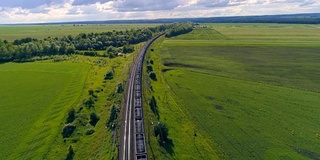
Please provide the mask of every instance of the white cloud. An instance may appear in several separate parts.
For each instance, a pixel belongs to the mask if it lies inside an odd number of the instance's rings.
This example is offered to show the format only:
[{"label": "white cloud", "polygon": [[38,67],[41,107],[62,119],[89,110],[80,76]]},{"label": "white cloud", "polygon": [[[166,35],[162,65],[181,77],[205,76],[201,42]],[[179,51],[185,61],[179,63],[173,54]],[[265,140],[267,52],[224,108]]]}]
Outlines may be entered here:
[{"label": "white cloud", "polygon": [[13,23],[28,23],[51,22],[71,21],[102,20],[127,19],[145,19],[191,17],[205,17],[228,16],[253,15],[278,14],[301,13],[312,13],[320,11],[320,0],[160,0],[103,0],[33,0],[32,2],[24,0],[0,0],[0,24]]}]

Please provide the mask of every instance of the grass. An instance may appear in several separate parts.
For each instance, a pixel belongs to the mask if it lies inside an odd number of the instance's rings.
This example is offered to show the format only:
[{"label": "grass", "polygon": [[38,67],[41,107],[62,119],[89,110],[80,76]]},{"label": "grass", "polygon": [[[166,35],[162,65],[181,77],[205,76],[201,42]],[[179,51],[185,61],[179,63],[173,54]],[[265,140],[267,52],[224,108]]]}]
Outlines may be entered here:
[{"label": "grass", "polygon": [[26,159],[31,158],[40,159],[45,153],[59,131],[61,120],[69,106],[74,103],[81,93],[89,66],[84,64],[56,63],[28,63],[20,64],[9,63],[0,65],[1,79],[0,77],[1,93],[1,117],[0,119],[2,123],[0,141],[1,142],[0,157],[8,157],[5,159]]},{"label": "grass", "polygon": [[[1,92],[0,109],[2,125],[0,127],[0,157],[7,159],[66,159],[69,147],[72,146],[74,153],[74,159],[110,159],[117,158],[117,148],[119,132],[114,131],[106,127],[106,122],[108,121],[112,104],[122,104],[123,94],[115,94],[116,86],[120,83],[125,83],[133,59],[143,44],[136,45],[135,53],[113,59],[98,57],[88,57],[76,55],[66,56],[53,56],[53,59],[38,62],[24,63],[6,63],[0,65],[0,82]],[[71,137],[63,139],[61,132],[65,124],[69,109],[74,108],[76,112],[76,120],[73,122],[77,127]],[[84,106],[84,102],[90,97],[88,90],[93,90],[95,96],[94,107],[89,108]],[[94,127],[88,124],[89,118],[92,112],[97,113],[100,119]],[[104,76],[110,69],[114,69],[114,79],[105,81]],[[94,129],[94,133],[90,135],[86,135],[87,129]],[[60,62],[54,62],[56,59],[63,60]]]},{"label": "grass", "polygon": [[65,36],[72,35],[74,36],[79,34],[80,33],[98,33],[116,30],[117,31],[123,31],[132,29],[136,28],[140,28],[156,26],[159,24],[112,24],[90,25],[83,25],[42,25],[10,26],[0,26],[0,39],[4,40],[13,41],[17,39],[25,38],[28,37],[41,39],[49,37],[61,37]]},{"label": "grass", "polygon": [[[155,61],[154,68],[157,75],[158,81],[150,81],[151,88],[148,94],[154,95],[159,105],[160,121],[165,122],[169,127],[169,135],[174,145],[170,151],[165,147],[160,147],[154,137],[150,136],[149,155],[155,155],[151,158],[192,159],[320,159],[320,153],[318,149],[320,145],[319,120],[318,116],[320,112],[319,104],[320,88],[319,62],[320,58],[318,52],[320,48],[317,33],[312,32],[320,27],[316,25],[288,25],[266,24],[206,24],[207,28],[199,28],[188,34],[169,39],[163,39],[152,46],[155,51],[148,53],[148,58]],[[155,118],[146,107],[147,117],[153,120]],[[218,31],[224,39],[215,36]],[[208,28],[214,29],[210,35]]]}]

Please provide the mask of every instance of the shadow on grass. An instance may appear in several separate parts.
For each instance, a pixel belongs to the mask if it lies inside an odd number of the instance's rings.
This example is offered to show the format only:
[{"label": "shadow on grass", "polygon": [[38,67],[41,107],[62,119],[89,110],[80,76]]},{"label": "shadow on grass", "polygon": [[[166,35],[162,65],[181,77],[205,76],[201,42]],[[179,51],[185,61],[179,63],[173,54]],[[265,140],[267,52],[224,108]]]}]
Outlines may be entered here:
[{"label": "shadow on grass", "polygon": [[172,139],[169,139],[169,138],[165,141],[158,140],[159,145],[165,149],[167,153],[171,154],[169,155],[174,155],[174,148],[173,150],[174,146]]}]

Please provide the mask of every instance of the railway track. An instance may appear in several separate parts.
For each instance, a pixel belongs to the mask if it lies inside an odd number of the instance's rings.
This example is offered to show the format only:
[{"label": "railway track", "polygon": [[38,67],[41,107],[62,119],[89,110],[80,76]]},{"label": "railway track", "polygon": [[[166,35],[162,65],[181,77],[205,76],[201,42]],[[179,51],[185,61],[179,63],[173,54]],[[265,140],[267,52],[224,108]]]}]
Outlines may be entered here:
[{"label": "railway track", "polygon": [[140,50],[136,59],[133,64],[131,72],[129,76],[126,93],[126,101],[124,109],[123,116],[121,124],[121,132],[120,136],[121,138],[120,142],[121,142],[120,146],[119,155],[120,159],[125,160],[133,160],[131,159],[140,160],[144,160],[148,159],[148,154],[147,154],[145,137],[144,128],[144,122],[142,102],[142,74],[143,62],[145,54],[147,50],[150,46],[152,42],[164,34],[163,33],[156,36],[146,43],[146,45]]}]

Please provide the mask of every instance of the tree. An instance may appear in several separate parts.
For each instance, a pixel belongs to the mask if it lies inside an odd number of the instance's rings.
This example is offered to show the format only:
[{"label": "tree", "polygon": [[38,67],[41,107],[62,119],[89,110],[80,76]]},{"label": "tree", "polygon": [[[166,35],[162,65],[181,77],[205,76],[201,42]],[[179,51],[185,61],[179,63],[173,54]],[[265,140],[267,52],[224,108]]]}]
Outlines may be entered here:
[{"label": "tree", "polygon": [[149,76],[151,79],[156,81],[157,80],[155,72],[151,71],[150,73],[149,71]]},{"label": "tree", "polygon": [[74,121],[76,117],[75,114],[75,110],[76,109],[72,108],[68,111],[68,116],[66,121],[68,122],[66,123],[70,123]]},{"label": "tree", "polygon": [[122,93],[124,90],[123,83],[119,83],[117,86],[117,93]]},{"label": "tree", "polygon": [[105,78],[103,79],[108,80],[113,79],[114,74],[113,71],[114,70],[109,70],[105,76]]},{"label": "tree", "polygon": [[70,145],[68,150],[68,154],[67,155],[66,160],[72,160],[74,156],[75,153],[72,147],[72,145]]},{"label": "tree", "polygon": [[148,73],[153,71],[153,69],[152,65],[147,65],[147,71]]},{"label": "tree", "polygon": [[100,117],[94,112],[93,111],[90,115],[90,119],[89,123],[93,126],[95,126],[100,119]]},{"label": "tree", "polygon": [[76,126],[72,124],[66,124],[63,129],[61,135],[62,133],[63,138],[67,138],[70,137],[76,128]]},{"label": "tree", "polygon": [[67,53],[67,49],[68,45],[66,42],[62,42],[60,48],[60,50],[59,50],[61,54],[66,54]]},{"label": "tree", "polygon": [[167,126],[165,124],[158,122],[159,123],[155,125],[154,128],[154,134],[157,138],[159,135],[159,140],[163,141],[167,141],[168,139],[168,132],[169,134]]},{"label": "tree", "polygon": [[125,45],[123,48],[123,53],[132,53],[134,51],[134,47],[130,45]]},{"label": "tree", "polygon": [[75,53],[75,47],[72,43],[71,45],[67,46],[66,53],[69,54]]},{"label": "tree", "polygon": [[109,119],[106,125],[107,125],[108,129],[109,128],[113,127],[114,121],[117,119],[119,110],[117,106],[118,105],[113,104],[111,108],[111,110],[110,114]]},{"label": "tree", "polygon": [[94,91],[91,89],[89,90],[88,91],[89,95],[93,96],[94,95]]},{"label": "tree", "polygon": [[149,103],[149,105],[151,109],[155,115],[159,116],[158,112],[157,103],[153,95]]}]

